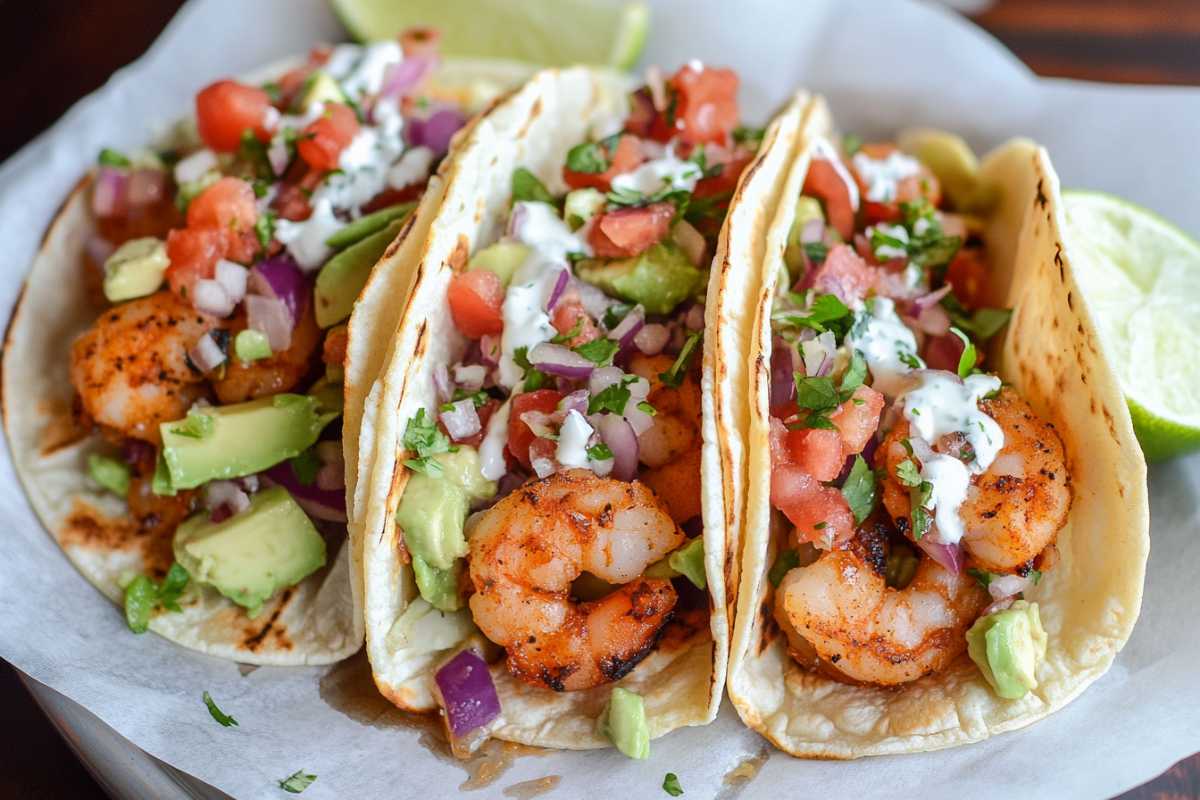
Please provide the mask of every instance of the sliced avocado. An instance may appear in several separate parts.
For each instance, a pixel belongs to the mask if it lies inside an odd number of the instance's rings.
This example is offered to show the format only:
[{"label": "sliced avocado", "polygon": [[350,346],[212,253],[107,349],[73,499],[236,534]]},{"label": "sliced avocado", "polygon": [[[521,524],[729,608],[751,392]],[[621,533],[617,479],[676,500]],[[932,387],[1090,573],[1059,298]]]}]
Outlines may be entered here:
[{"label": "sliced avocado", "polygon": [[457,611],[462,605],[458,590],[462,569],[462,561],[456,561],[450,569],[439,569],[428,564],[420,556],[412,554],[412,565],[420,596],[438,610],[449,612]]},{"label": "sliced avocado", "polygon": [[[163,444],[162,451],[172,490],[194,488],[211,480],[234,478],[256,473],[301,453],[313,444],[322,430],[338,414],[320,412],[318,400],[314,397],[295,394],[280,394],[239,404],[209,407],[191,412],[186,420],[161,423],[160,428]],[[211,422],[203,426],[194,426],[192,415],[207,417]]]},{"label": "sliced avocado", "polygon": [[359,295],[366,283],[374,266],[383,255],[402,227],[404,220],[395,220],[383,229],[366,237],[336,254],[321,268],[315,283],[315,314],[318,325],[323,328],[328,328],[348,318]]},{"label": "sliced avocado", "polygon": [[1017,599],[1009,608],[979,618],[967,632],[968,653],[999,697],[1012,700],[1019,699],[1037,686],[1036,669],[1045,656],[1047,648],[1047,635],[1041,624],[1038,605]]},{"label": "sliced avocado", "polygon": [[802,195],[798,200],[794,219],[788,234],[787,242],[784,254],[784,260],[792,281],[800,278],[804,270],[805,262],[803,245],[800,240],[800,236],[806,224],[815,218],[824,222],[825,218],[820,201],[812,197]]},{"label": "sliced avocado", "polygon": [[209,585],[245,609],[251,617],[256,615],[265,601],[281,589],[294,585],[324,565],[326,560],[325,542],[303,510],[283,487],[275,486],[252,495],[248,509],[219,523],[211,522],[206,512],[194,515],[183,522],[176,530],[173,546],[175,558],[197,582]]},{"label": "sliced avocado", "polygon": [[915,128],[901,132],[898,142],[899,147],[925,164],[934,174],[956,211],[986,211],[995,200],[995,189],[981,183],[979,176],[979,163],[975,154],[962,138],[952,133],[930,128]]},{"label": "sliced avocado", "polygon": [[672,578],[684,576],[699,588],[704,589],[707,584],[704,563],[704,550],[702,537],[696,537],[658,561],[646,568],[642,576],[649,578]]},{"label": "sliced avocado", "polygon": [[472,447],[459,445],[457,451],[438,454],[434,457],[442,465],[442,478],[451,481],[464,490],[470,500],[482,500],[489,499],[495,495],[497,490],[497,483],[483,478],[478,450]]},{"label": "sliced avocado", "polygon": [[336,250],[352,245],[373,234],[385,228],[394,221],[406,219],[416,206],[414,201],[392,205],[363,216],[348,224],[331,235],[325,241],[326,245]]},{"label": "sliced avocado", "polygon": [[683,301],[688,299],[706,283],[707,273],[694,266],[680,248],[672,242],[659,242],[639,255],[623,259],[608,261],[590,259],[577,262],[575,269],[578,277],[625,301],[641,304],[649,314],[668,314]]},{"label": "sliced avocado", "polygon": [[603,209],[607,201],[605,194],[594,188],[584,188],[569,192],[565,198],[563,215],[565,220],[572,229],[577,229],[585,224],[595,215]]},{"label": "sliced avocado", "polygon": [[155,237],[144,237],[125,242],[105,261],[104,268],[103,290],[106,298],[114,303],[149,295],[157,291],[162,284],[164,274],[170,263],[164,243]]},{"label": "sliced avocado", "polygon": [[396,513],[396,522],[402,531],[405,544],[410,552],[431,567],[443,570],[449,569],[459,557],[465,556],[468,550],[464,529],[469,503],[466,491],[452,481],[418,472],[411,475]]},{"label": "sliced avocado", "polygon": [[344,388],[341,383],[331,380],[327,375],[317,380],[307,392],[308,396],[315,398],[318,404],[318,411],[329,413],[342,413],[344,402]]},{"label": "sliced avocado", "polygon": [[300,109],[304,110],[319,102],[326,103],[344,103],[346,99],[337,82],[327,73],[322,70],[316,70],[307,79],[304,92],[301,99]]},{"label": "sliced avocado", "polygon": [[518,242],[506,241],[500,241],[478,251],[471,259],[468,265],[468,270],[485,270],[495,273],[500,279],[502,284],[508,286],[516,270],[523,264],[530,252],[530,248]]},{"label": "sliced avocado", "polygon": [[598,720],[598,727],[601,733],[609,738],[620,752],[633,759],[648,759],[650,751],[649,729],[647,724],[643,698],[637,694],[619,687],[614,687],[607,705]]}]

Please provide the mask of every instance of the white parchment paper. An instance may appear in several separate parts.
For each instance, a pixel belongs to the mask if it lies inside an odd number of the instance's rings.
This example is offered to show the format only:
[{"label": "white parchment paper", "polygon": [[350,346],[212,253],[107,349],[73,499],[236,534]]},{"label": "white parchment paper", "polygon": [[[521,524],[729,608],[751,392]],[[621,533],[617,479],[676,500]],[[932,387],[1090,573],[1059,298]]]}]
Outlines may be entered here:
[{"label": "white parchment paper", "polygon": [[[799,84],[827,93],[843,128],[871,135],[922,122],[961,131],[979,151],[1020,133],[1046,144],[1066,186],[1109,190],[1153,208],[1200,235],[1200,89],[1117,87],[1037,79],[993,39],[938,7],[904,3],[657,1],[647,60],[671,68],[690,57],[734,67],[742,77],[748,120],[762,119]],[[0,461],[0,657],[80,703],[143,749],[237,797],[281,797],[275,782],[300,768],[320,776],[305,798],[449,796],[466,779],[462,768],[433,757],[391,707],[371,692],[361,657],[331,669],[260,669],[244,674],[236,666],[184,651],[153,635],[130,635],[120,614],[72,569],[25,503],[6,449]],[[1141,621],[1111,671],[1070,706],[1034,726],[975,745],[931,754],[842,763],[802,762],[775,753],[747,784],[728,786],[723,778],[742,761],[769,753],[769,745],[743,728],[728,704],[712,726],[678,732],[654,743],[652,759],[634,763],[612,752],[569,753],[523,758],[482,794],[499,795],[504,786],[549,775],[561,776],[553,797],[659,797],[664,772],[677,772],[688,797],[871,796],[939,798],[1105,797],[1142,782],[1200,748],[1200,579],[1200,455],[1151,469],[1152,549]],[[0,277],[0,304],[6,321],[42,232],[61,200],[103,145],[133,149],[154,129],[188,111],[194,92],[209,82],[343,36],[321,0],[192,0],[150,51],[0,168],[0,227],[6,266]],[[199,697],[207,689],[242,724],[226,730],[213,722]]]}]

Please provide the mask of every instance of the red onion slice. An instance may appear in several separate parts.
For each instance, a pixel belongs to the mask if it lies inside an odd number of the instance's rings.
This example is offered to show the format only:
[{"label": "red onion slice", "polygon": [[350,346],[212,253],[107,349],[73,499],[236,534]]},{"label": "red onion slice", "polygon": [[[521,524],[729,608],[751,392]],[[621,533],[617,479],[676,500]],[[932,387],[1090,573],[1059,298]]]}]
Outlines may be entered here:
[{"label": "red onion slice", "polygon": [[564,414],[573,410],[586,415],[590,397],[589,391],[585,389],[581,389],[572,392],[563,397],[558,406],[558,411]]},{"label": "red onion slice", "polygon": [[482,388],[486,379],[487,373],[486,367],[480,364],[468,365],[458,364],[453,367],[453,376],[454,382],[465,390],[473,392]]},{"label": "red onion slice", "polygon": [[267,482],[284,487],[311,517],[336,522],[346,522],[345,494],[343,490],[332,491],[323,489],[315,483],[311,485],[304,485],[297,479],[290,464],[286,460],[261,473]]},{"label": "red onion slice", "polygon": [[961,546],[957,544],[946,544],[934,541],[927,535],[916,543],[921,549],[942,567],[955,574],[961,573],[964,562],[963,552]]},{"label": "red onion slice", "polygon": [[273,352],[278,353],[288,349],[291,342],[293,326],[293,318],[287,305],[281,299],[256,295],[248,295],[245,300],[249,328],[260,331],[266,335]]},{"label": "red onion slice", "polygon": [[459,442],[469,439],[479,433],[482,428],[481,422],[472,399],[465,398],[452,404],[451,410],[440,412],[439,418],[446,428],[447,432],[452,440]]},{"label": "red onion slice", "polygon": [[785,408],[794,401],[796,390],[795,374],[796,372],[795,353],[791,345],[780,337],[774,337],[771,362],[770,405],[772,412]]},{"label": "red onion slice", "polygon": [[448,370],[444,364],[439,363],[433,368],[432,377],[436,395],[437,403],[440,405],[450,400],[453,395],[453,386],[451,382]]},{"label": "red onion slice", "polygon": [[113,167],[100,167],[97,178],[93,189],[91,207],[94,214],[101,218],[109,218],[124,215],[128,209],[128,188],[129,176],[127,172]]},{"label": "red onion slice", "polygon": [[939,336],[947,334],[951,326],[951,321],[945,309],[936,304],[921,311],[915,321],[918,328],[923,332],[932,336]]},{"label": "red onion slice", "polygon": [[666,326],[657,323],[645,324],[634,336],[633,343],[642,354],[653,356],[661,353],[670,337],[670,331]]},{"label": "red onion slice", "polygon": [[210,512],[210,519],[215,522],[220,522],[246,510],[250,505],[250,499],[246,492],[235,482],[226,480],[219,480],[208,483],[203,490],[205,508]]},{"label": "red onion slice", "polygon": [[414,54],[390,66],[386,69],[379,95],[379,99],[397,100],[409,94],[421,85],[424,81],[437,67],[437,58],[435,54]]},{"label": "red onion slice", "polygon": [[799,235],[799,240],[802,244],[817,243],[823,240],[825,233],[825,224],[823,220],[819,218],[813,218],[805,222],[801,229]]},{"label": "red onion slice", "polygon": [[497,365],[499,361],[500,354],[501,336],[492,334],[486,334],[479,340],[480,348],[480,359],[485,366],[493,367]]},{"label": "red onion slice", "polygon": [[937,306],[942,298],[951,291],[952,287],[947,284],[936,290],[915,298],[910,303],[911,312],[914,316],[918,316],[927,309]]},{"label": "red onion slice", "polygon": [[620,480],[631,480],[636,476],[639,456],[639,444],[632,428],[623,417],[607,413],[593,416],[590,420],[604,442],[613,453],[613,463],[611,475]]},{"label": "red onion slice", "polygon": [[200,372],[209,373],[226,361],[226,355],[210,334],[205,332],[187,352],[187,356]]},{"label": "red onion slice", "polygon": [[463,649],[435,672],[435,681],[445,713],[447,726],[451,735],[457,739],[491,723],[499,716],[501,708],[499,699],[487,665],[477,652],[471,649]]},{"label": "red onion slice", "polygon": [[218,160],[214,151],[207,149],[202,149],[183,158],[177,162],[174,168],[174,177],[177,184],[184,184],[198,180],[210,171],[215,170],[218,166]]},{"label": "red onion slice", "polygon": [[703,329],[705,325],[705,307],[703,303],[698,303],[691,306],[688,310],[684,318],[684,325],[691,331],[698,331]]},{"label": "red onion slice", "polygon": [[611,366],[595,369],[592,373],[589,380],[589,392],[593,395],[597,395],[610,386],[621,381],[625,374],[619,367]]},{"label": "red onion slice", "polygon": [[546,305],[546,311],[553,311],[570,282],[570,273],[568,269],[562,269],[559,273]]},{"label": "red onion slice", "polygon": [[645,314],[642,305],[635,305],[616,326],[608,333],[607,338],[618,342],[623,353],[633,345],[634,338],[644,324]]},{"label": "red onion slice", "polygon": [[284,302],[293,320],[298,320],[307,306],[309,292],[307,279],[291,256],[283,253],[258,263],[252,270],[249,286],[255,293],[280,299]]},{"label": "red onion slice", "polygon": [[574,380],[583,380],[589,378],[595,368],[593,363],[581,355],[563,346],[544,342],[537,345],[528,354],[529,361],[540,371]]},{"label": "red onion slice", "polygon": [[418,118],[409,119],[405,128],[406,138],[410,146],[424,146],[430,148],[436,155],[441,156],[447,152],[454,134],[466,124],[466,118],[458,109],[448,108],[441,108],[424,119]]}]

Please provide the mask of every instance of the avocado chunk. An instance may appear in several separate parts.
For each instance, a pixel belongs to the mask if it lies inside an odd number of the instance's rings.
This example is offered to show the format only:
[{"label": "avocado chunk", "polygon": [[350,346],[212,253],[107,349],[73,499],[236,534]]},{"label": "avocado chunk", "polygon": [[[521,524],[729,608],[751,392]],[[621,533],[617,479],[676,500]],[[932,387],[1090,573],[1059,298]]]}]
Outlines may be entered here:
[{"label": "avocado chunk", "polygon": [[504,286],[508,286],[515,272],[527,258],[530,252],[530,248],[518,242],[508,241],[500,241],[478,251],[471,259],[468,265],[468,271],[484,270],[492,272],[498,276]]},{"label": "avocado chunk", "polygon": [[825,218],[821,203],[816,199],[803,194],[798,200],[794,219],[788,235],[784,256],[784,260],[792,280],[796,280],[803,275],[805,264],[805,256],[804,247],[800,239],[801,234],[807,224],[814,219],[824,222]]},{"label": "avocado chunk", "polygon": [[599,731],[610,739],[620,752],[631,758],[643,760],[648,758],[650,751],[649,730],[646,718],[643,698],[639,694],[614,686],[608,703],[598,721]]},{"label": "avocado chunk", "polygon": [[211,586],[223,595],[244,608],[252,618],[259,612],[264,602],[281,589],[294,585],[324,565],[326,561],[325,542],[302,509],[283,487],[275,486],[254,494],[246,510],[219,523],[211,522],[204,511],[187,519],[176,530],[173,545],[175,558],[197,582]]},{"label": "avocado chunk", "polygon": [[104,269],[103,290],[106,298],[114,303],[150,295],[157,291],[162,283],[165,271],[170,264],[164,243],[155,237],[144,237],[125,242],[105,260]]},{"label": "avocado chunk", "polygon": [[1038,605],[1017,599],[1009,608],[979,618],[967,632],[968,654],[999,697],[1012,700],[1019,699],[1037,686],[1036,669],[1045,656],[1047,648],[1047,635],[1041,624]]},{"label": "avocado chunk", "polygon": [[582,280],[595,285],[622,300],[642,304],[648,314],[668,314],[683,301],[692,297],[706,282],[706,272],[694,266],[680,248],[672,242],[660,242],[638,255],[623,259],[608,261],[588,259],[576,264],[576,273]]},{"label": "avocado chunk", "polygon": [[577,229],[582,226],[603,209],[607,201],[605,194],[594,188],[584,188],[571,191],[566,196],[564,203],[564,219],[572,229]]},{"label": "avocado chunk", "polygon": [[239,332],[234,339],[234,348],[236,356],[240,361],[249,362],[270,357],[272,353],[267,336],[259,330],[247,328]]},{"label": "avocado chunk", "polygon": [[439,569],[430,565],[417,555],[412,554],[412,565],[420,597],[424,599],[440,611],[451,612],[459,610],[462,606],[458,588],[462,570],[462,561],[455,561],[449,569]]},{"label": "avocado chunk", "polygon": [[93,453],[88,456],[88,471],[93,480],[102,487],[119,496],[124,497],[128,492],[131,476],[129,467],[123,462],[111,457]]},{"label": "avocado chunk", "polygon": [[316,70],[307,79],[304,93],[301,100],[300,109],[305,110],[317,102],[330,103],[344,103],[346,99],[337,82],[327,73],[322,70]]},{"label": "avocado chunk", "polygon": [[321,269],[315,283],[315,315],[318,326],[328,328],[348,318],[375,265],[384,254],[403,226],[403,219],[396,219],[384,228],[364,238],[333,256]]},{"label": "avocado chunk", "polygon": [[898,142],[900,149],[914,156],[928,167],[934,174],[955,210],[982,212],[989,210],[996,200],[996,189],[981,182],[979,175],[979,163],[974,153],[962,138],[952,133],[930,128],[915,128],[901,132]]},{"label": "avocado chunk", "polygon": [[704,561],[704,549],[702,537],[695,537],[659,561],[649,566],[642,575],[648,578],[671,578],[684,576],[700,589],[706,588],[707,582]]},{"label": "avocado chunk", "polygon": [[211,480],[235,478],[255,473],[298,455],[313,444],[322,430],[338,414],[320,411],[320,404],[316,397],[294,394],[280,394],[234,405],[193,408],[185,420],[161,423],[162,452],[171,486],[173,490],[194,488]]}]

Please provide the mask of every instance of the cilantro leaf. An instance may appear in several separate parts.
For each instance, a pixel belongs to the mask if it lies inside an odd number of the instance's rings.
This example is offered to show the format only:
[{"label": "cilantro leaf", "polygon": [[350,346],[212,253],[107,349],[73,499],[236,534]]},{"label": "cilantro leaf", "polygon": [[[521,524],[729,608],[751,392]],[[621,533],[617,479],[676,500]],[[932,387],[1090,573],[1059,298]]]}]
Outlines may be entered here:
[{"label": "cilantro leaf", "polygon": [[851,356],[850,362],[842,378],[839,388],[841,402],[846,402],[864,382],[867,374],[867,366],[864,358],[856,349]]},{"label": "cilantro leaf", "polygon": [[286,778],[278,782],[281,789],[290,793],[297,794],[302,792],[306,789],[317,779],[317,775],[305,773],[303,770],[299,770]]},{"label": "cilantro leaf", "polygon": [[833,329],[838,338],[845,335],[852,321],[852,311],[834,294],[823,294],[815,297],[807,310],[789,310],[776,313],[773,318],[796,326],[809,328],[819,333]]},{"label": "cilantro leaf", "polygon": [[606,443],[601,442],[586,449],[587,457],[594,461],[605,461],[614,458],[614,454]]},{"label": "cilantro leaf", "polygon": [[98,156],[98,163],[103,166],[122,168],[131,166],[131,162],[129,158],[119,151],[106,147],[101,150]]},{"label": "cilantro leaf", "polygon": [[147,630],[151,615],[158,601],[158,591],[153,581],[145,575],[138,575],[125,587],[124,602],[124,608],[127,624],[131,631],[138,634],[143,633]]},{"label": "cilantro leaf", "polygon": [[566,167],[573,172],[594,174],[605,172],[609,167],[609,162],[603,149],[600,144],[591,142],[584,142],[570,149],[567,154]]},{"label": "cilantro leaf", "polygon": [[251,177],[266,180],[272,180],[275,176],[274,171],[267,153],[267,145],[258,138],[252,130],[246,129],[242,134],[237,152],[237,159],[249,169]]},{"label": "cilantro leaf", "polygon": [[965,571],[976,580],[982,588],[988,588],[993,577],[989,572],[975,568],[969,568]]},{"label": "cilantro leaf", "polygon": [[642,400],[637,403],[637,408],[648,415],[654,417],[657,413],[657,409],[647,401]]},{"label": "cilantro leaf", "polygon": [[951,292],[943,297],[941,303],[948,313],[954,325],[972,335],[980,342],[985,342],[1001,330],[1008,322],[1012,314],[1011,309],[989,308],[980,308],[970,313]]},{"label": "cilantro leaf", "polygon": [[620,343],[606,338],[598,338],[574,348],[575,352],[598,366],[606,366],[610,364],[620,348]]},{"label": "cilantro leaf", "polygon": [[703,336],[702,332],[694,332],[689,334],[672,366],[666,372],[660,373],[659,377],[663,384],[676,389],[681,385]]},{"label": "cilantro leaf", "polygon": [[970,340],[964,332],[955,327],[951,327],[951,332],[957,336],[964,344],[964,349],[959,359],[957,367],[957,373],[960,378],[964,378],[971,374],[977,361],[977,352],[975,346]]},{"label": "cilantro leaf", "polygon": [[597,394],[593,395],[589,398],[588,415],[604,411],[610,412],[618,415],[622,414],[631,396],[628,384],[634,382],[636,378],[631,377],[610,385]]},{"label": "cilantro leaf", "polygon": [[858,152],[864,143],[862,137],[856,134],[848,133],[843,136],[842,143],[843,149],[847,155],[851,156]]},{"label": "cilantro leaf", "polygon": [[797,394],[796,399],[797,405],[801,408],[816,412],[828,411],[836,407],[839,403],[839,394],[834,386],[832,378],[826,376],[818,377],[806,377],[797,373],[795,379]]},{"label": "cilantro leaf", "polygon": [[685,793],[681,786],[677,774],[669,772],[665,775],[662,786],[663,790],[668,794],[676,798]]},{"label": "cilantro leaf", "polygon": [[829,247],[825,243],[818,241],[816,242],[807,242],[802,245],[804,252],[808,259],[816,264],[820,264],[827,258]]},{"label": "cilantro leaf", "polygon": [[523,391],[530,392],[541,388],[551,381],[549,376],[533,367],[528,358],[528,347],[519,347],[514,350],[513,357],[514,363],[524,370]]},{"label": "cilantro leaf", "polygon": [[276,216],[274,212],[268,211],[259,216],[255,223],[254,228],[256,235],[261,247],[264,249],[268,248],[274,235]]},{"label": "cilantro leaf", "polygon": [[584,321],[584,317],[580,316],[576,320],[573,326],[568,332],[557,334],[550,339],[551,343],[558,344],[565,344],[573,339],[581,333]]},{"label": "cilantro leaf", "polygon": [[765,128],[758,128],[739,125],[734,130],[732,134],[735,143],[739,144],[756,143],[760,143],[765,135]]},{"label": "cilantro leaf", "polygon": [[432,458],[434,455],[455,450],[449,439],[437,426],[435,421],[426,415],[425,409],[421,408],[408,423],[403,438],[403,444],[406,449],[416,453],[416,458],[410,458],[403,463],[410,468],[434,477],[440,476],[442,472],[441,464]]},{"label": "cilantro leaf", "polygon": [[603,323],[608,330],[615,329],[634,306],[631,304],[617,302],[607,307],[603,316]]},{"label": "cilantro leaf", "polygon": [[554,197],[540,180],[531,171],[521,166],[513,172],[511,183],[512,202],[530,201],[547,203],[554,206],[556,202]]},{"label": "cilantro leaf", "polygon": [[910,500],[912,511],[911,517],[913,538],[918,541],[932,528],[933,520],[931,509],[925,507],[932,494],[933,486],[929,481],[921,481],[919,485],[910,491]]},{"label": "cilantro leaf", "polygon": [[799,555],[797,550],[793,549],[785,549],[778,554],[774,563],[768,573],[768,578],[773,586],[778,587],[784,576],[792,569],[799,566]]},{"label": "cilantro leaf", "polygon": [[903,485],[911,488],[919,486],[922,481],[919,470],[914,462],[910,459],[905,459],[898,464],[896,468],[896,477]]},{"label": "cilantro leaf", "polygon": [[191,579],[186,569],[176,561],[169,569],[159,590],[159,601],[162,606],[171,611],[176,612],[182,611],[177,601]]},{"label": "cilantro leaf", "polygon": [[203,700],[214,720],[225,727],[238,726],[237,720],[231,716],[226,714],[218,707],[208,691],[204,691],[202,695]]},{"label": "cilantro leaf", "polygon": [[850,472],[841,487],[841,492],[854,515],[857,524],[861,524],[871,513],[874,509],[876,498],[876,488],[874,474],[861,455],[857,455]]}]

